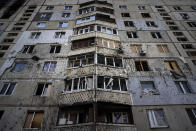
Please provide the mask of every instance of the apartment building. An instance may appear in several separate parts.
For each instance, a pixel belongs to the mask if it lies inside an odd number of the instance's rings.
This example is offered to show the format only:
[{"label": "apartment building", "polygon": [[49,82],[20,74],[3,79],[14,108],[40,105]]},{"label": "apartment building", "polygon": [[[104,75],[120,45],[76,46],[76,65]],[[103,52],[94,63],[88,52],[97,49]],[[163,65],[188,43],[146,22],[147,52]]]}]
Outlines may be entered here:
[{"label": "apartment building", "polygon": [[184,1],[180,0],[8,0],[0,2],[0,113],[0,131],[115,131],[196,131],[196,32],[196,0],[188,0]]}]

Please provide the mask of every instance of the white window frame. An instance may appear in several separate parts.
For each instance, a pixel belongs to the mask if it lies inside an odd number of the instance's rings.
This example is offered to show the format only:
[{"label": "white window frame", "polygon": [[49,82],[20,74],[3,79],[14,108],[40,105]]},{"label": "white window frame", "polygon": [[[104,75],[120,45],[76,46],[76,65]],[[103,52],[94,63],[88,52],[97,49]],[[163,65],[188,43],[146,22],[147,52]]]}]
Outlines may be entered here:
[{"label": "white window frame", "polygon": [[[5,83],[4,83],[0,91],[2,91],[3,88],[5,84],[8,84],[7,88],[4,93],[5,94],[0,94],[0,96],[8,96],[12,95],[16,87],[16,83],[12,82],[7,83],[9,82]],[[9,90],[11,84],[15,84],[13,89],[10,95],[6,95],[8,90]]]},{"label": "white window frame", "polygon": [[166,118],[165,114],[163,110],[164,109],[151,109],[147,110],[147,112],[150,124],[151,128],[167,128],[168,126],[167,121],[165,121],[166,123],[165,124],[167,125],[162,126],[158,125],[157,119],[155,115],[155,111],[158,110],[159,110],[163,111],[163,113],[166,120]]},{"label": "white window frame", "polygon": [[[42,72],[53,72],[53,71],[50,71],[50,69],[52,64],[56,64],[57,67],[57,62],[56,61],[46,61],[46,62],[44,62],[44,65],[42,70]],[[47,71],[46,70],[44,70],[44,67],[46,63],[49,63],[49,67],[47,68]],[[54,70],[56,69],[56,66]],[[55,71],[54,71],[55,72]]]},{"label": "white window frame", "polygon": [[[154,33],[155,37],[155,38],[152,36],[153,37],[151,38],[157,39],[161,39],[162,37],[160,32],[151,32],[152,34],[153,35]],[[161,37],[160,38],[158,34],[160,34]]]},{"label": "white window frame", "polygon": [[82,18],[76,20],[76,24],[80,24],[92,21],[96,20],[95,19],[95,15],[91,15],[93,16],[90,16]]},{"label": "white window frame", "polygon": [[119,8],[122,10],[127,10],[127,6],[125,5],[119,5]]},{"label": "white window frame", "polygon": [[138,8],[140,10],[146,10],[145,6],[139,5]]},{"label": "white window frame", "polygon": [[56,40],[58,38],[64,38],[66,33],[67,32],[55,32],[55,36]]},{"label": "white window frame", "polygon": [[40,18],[46,18],[47,14],[45,13],[44,13],[40,15]]},{"label": "white window frame", "polygon": [[[128,113],[126,112],[112,112],[112,122],[116,124],[125,124],[129,122],[128,117]],[[118,113],[122,115],[120,116],[122,116],[121,121],[123,121],[122,123],[115,123],[115,118],[114,113]],[[126,117],[126,121],[125,123],[124,120],[123,117],[124,119]],[[126,116],[124,115],[122,114],[126,113]],[[125,116],[125,117],[124,117],[124,116]]]},{"label": "white window frame", "polygon": [[[49,90],[49,86],[53,85],[50,83],[42,83],[38,83],[37,88],[35,94],[36,96],[47,96],[48,90]],[[41,95],[37,95],[36,94],[36,93],[38,89],[38,85],[40,84],[44,84],[44,85]],[[46,86],[48,84],[47,88]]]},{"label": "white window frame", "polygon": [[[178,84],[179,84],[180,89],[181,88],[183,94],[188,94],[192,93],[191,90],[188,85],[187,81],[174,81]],[[182,82],[186,82],[188,90],[190,91],[190,93],[186,91],[185,87],[186,89],[186,87],[183,86]],[[178,88],[178,87],[177,86],[177,88]]]},{"label": "white window frame", "polygon": [[[24,45],[23,49],[22,49],[22,52],[23,54],[29,54],[29,50],[30,50],[30,48],[33,48],[34,49],[35,46],[34,45]],[[24,52],[25,48],[28,48],[26,52]],[[24,53],[23,52],[24,52]]]},{"label": "white window frame", "polygon": [[65,18],[69,18],[71,15],[71,13],[62,13],[62,17]]},{"label": "white window frame", "polygon": [[54,52],[50,53],[51,54],[56,54],[56,48],[60,46],[61,49],[61,46],[60,45],[51,45],[50,51],[52,47],[53,46],[54,46]]},{"label": "white window frame", "polygon": [[[134,38],[138,38],[137,32],[134,32],[132,31],[127,33],[129,34],[128,36],[128,38]],[[134,37],[134,34],[132,33],[136,33],[136,37]],[[131,37],[129,37],[129,35],[131,35]]]},{"label": "white window frame", "polygon": [[39,38],[41,34],[41,32],[31,32],[31,34],[30,38],[33,39],[39,39]]},{"label": "white window frame", "polygon": [[64,6],[64,10],[72,10],[73,7],[71,6]]}]

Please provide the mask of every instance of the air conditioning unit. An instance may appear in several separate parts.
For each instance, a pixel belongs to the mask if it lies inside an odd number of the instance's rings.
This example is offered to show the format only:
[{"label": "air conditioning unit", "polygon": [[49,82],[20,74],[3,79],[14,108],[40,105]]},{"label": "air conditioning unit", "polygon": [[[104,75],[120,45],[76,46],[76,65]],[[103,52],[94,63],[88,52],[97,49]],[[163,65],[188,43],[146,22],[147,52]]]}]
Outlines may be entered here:
[{"label": "air conditioning unit", "polygon": [[139,52],[140,56],[145,56],[146,55],[146,51],[144,50],[142,50]]}]

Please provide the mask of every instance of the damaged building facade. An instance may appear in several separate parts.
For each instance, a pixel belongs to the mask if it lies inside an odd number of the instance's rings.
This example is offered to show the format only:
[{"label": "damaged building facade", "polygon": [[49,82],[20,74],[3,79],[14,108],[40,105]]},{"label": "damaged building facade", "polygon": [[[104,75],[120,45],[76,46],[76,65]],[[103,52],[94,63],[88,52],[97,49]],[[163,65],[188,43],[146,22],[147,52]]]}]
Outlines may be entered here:
[{"label": "damaged building facade", "polygon": [[0,131],[115,131],[196,131],[196,32],[196,0],[139,0],[7,0],[5,1],[0,1],[0,120]]}]

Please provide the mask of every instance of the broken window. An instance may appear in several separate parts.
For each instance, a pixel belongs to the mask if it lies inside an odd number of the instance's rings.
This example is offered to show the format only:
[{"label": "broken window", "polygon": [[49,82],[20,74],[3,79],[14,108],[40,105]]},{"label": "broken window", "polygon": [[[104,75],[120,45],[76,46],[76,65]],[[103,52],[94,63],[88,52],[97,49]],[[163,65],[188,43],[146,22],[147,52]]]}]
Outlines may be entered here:
[{"label": "broken window", "polygon": [[150,14],[148,13],[141,13],[142,17],[145,18],[151,18]]},{"label": "broken window", "polygon": [[85,123],[92,122],[93,114],[93,107],[92,109],[91,105],[86,105],[86,106],[74,107],[60,108],[59,112],[58,121],[58,125],[67,125],[76,124]]},{"label": "broken window", "polygon": [[187,81],[175,81],[176,86],[179,92],[184,94],[191,93],[191,91],[189,87],[188,88],[188,84]]},{"label": "broken window", "polygon": [[59,23],[58,27],[63,28],[63,27],[67,27],[68,26],[68,22],[59,22]]},{"label": "broken window", "polygon": [[14,39],[4,39],[3,42],[8,42],[9,43],[14,41]]},{"label": "broken window", "polygon": [[39,83],[35,94],[37,96],[47,96],[49,92],[48,91],[50,87],[51,89],[52,84],[48,83]]},{"label": "broken window", "polygon": [[79,14],[86,14],[94,11],[95,10],[94,7],[86,7],[88,8],[79,9]]},{"label": "broken window", "polygon": [[184,42],[189,40],[185,37],[177,37],[176,39],[181,42]]},{"label": "broken window", "polygon": [[172,30],[179,30],[179,27],[177,26],[169,26],[169,29]]},{"label": "broken window", "polygon": [[30,38],[33,39],[38,39],[40,37],[41,33],[42,32],[31,32],[31,34]]},{"label": "broken window", "polygon": [[72,10],[72,6],[66,6],[65,5],[64,10]]},{"label": "broken window", "polygon": [[196,27],[196,22],[187,22],[187,24],[191,27]]},{"label": "broken window", "polygon": [[191,44],[181,44],[184,50],[185,49],[194,49],[193,45]]},{"label": "broken window", "polygon": [[129,38],[138,38],[138,36],[136,32],[127,32],[128,39]]},{"label": "broken window", "polygon": [[54,6],[48,6],[47,5],[46,10],[53,10],[54,8]]},{"label": "broken window", "polygon": [[114,10],[109,8],[103,7],[96,7],[96,11],[98,11],[110,14],[114,14]]},{"label": "broken window", "polygon": [[80,24],[88,22],[93,21],[95,20],[95,16],[89,16],[87,17],[81,18],[76,20],[76,24]]},{"label": "broken window", "polygon": [[134,27],[134,25],[133,21],[124,21],[125,28],[126,27]]},{"label": "broken window", "polygon": [[43,67],[42,71],[47,72],[55,72],[57,62],[53,61],[49,61],[51,62],[45,62]]},{"label": "broken window", "polygon": [[111,66],[119,67],[123,67],[122,59],[120,58],[106,57],[102,55],[97,54],[99,55],[97,55],[98,59],[97,57],[98,61],[98,64],[106,65]]},{"label": "broken window", "polygon": [[176,61],[166,61],[164,62],[167,69],[171,71],[175,70],[173,71],[179,71],[180,70],[178,65],[177,65]]},{"label": "broken window", "polygon": [[0,110],[0,121],[2,117],[4,113],[4,111],[3,110]]},{"label": "broken window", "polygon": [[183,20],[184,19],[186,19],[184,20],[189,19],[189,15],[186,13],[180,13],[180,14]]},{"label": "broken window", "polygon": [[138,8],[140,10],[146,10],[146,7],[144,6],[139,5]]},{"label": "broken window", "polygon": [[150,109],[152,110],[147,110],[149,120],[150,124],[150,127],[153,128],[161,128],[168,127],[167,121],[164,113],[163,109]]},{"label": "broken window", "polygon": [[68,63],[68,67],[76,67],[83,66],[87,65],[94,64],[94,54],[90,54],[92,53],[88,54],[82,54],[78,56],[71,56],[69,59]]},{"label": "broken window", "polygon": [[157,27],[157,26],[154,21],[146,21],[146,25],[149,27]]},{"label": "broken window", "polygon": [[93,76],[84,76],[86,77],[75,78],[70,80],[66,80],[65,83],[65,91],[81,90],[82,90],[90,88],[93,88]]},{"label": "broken window", "polygon": [[70,17],[71,13],[62,13],[62,17],[66,18]]},{"label": "broken window", "polygon": [[8,50],[9,49],[9,45],[0,45],[0,50]]},{"label": "broken window", "polygon": [[65,37],[65,32],[55,32],[55,38],[61,38]]},{"label": "broken window", "polygon": [[158,92],[155,87],[154,84],[154,82],[152,81],[141,81],[140,83],[142,88],[143,94],[147,94],[152,93],[152,94],[157,93],[158,93]]},{"label": "broken window", "polygon": [[52,45],[50,49],[50,53],[56,54],[54,53],[60,53],[61,47],[62,46],[56,45]]},{"label": "broken window", "polygon": [[4,56],[5,53],[4,52],[0,52],[0,58]]},{"label": "broken window", "polygon": [[4,83],[3,87],[0,89],[0,95],[12,95],[13,92],[16,85],[16,83]]},{"label": "broken window", "polygon": [[196,125],[196,108],[187,108],[186,111],[193,125]]},{"label": "broken window", "polygon": [[187,55],[191,57],[192,56],[196,56],[196,51],[187,51],[187,53],[186,51]]},{"label": "broken window", "polygon": [[136,70],[139,71],[149,71],[149,69],[147,61],[135,61]]},{"label": "broken window", "polygon": [[103,21],[111,23],[116,23],[115,19],[111,18],[110,19],[110,15],[99,14],[97,13],[95,17],[96,17],[96,21],[97,20]]},{"label": "broken window", "polygon": [[173,32],[174,36],[184,36],[183,32]]},{"label": "broken window", "polygon": [[41,128],[42,123],[43,119],[44,112],[42,111],[30,111],[32,112],[28,112],[25,122],[24,128]]},{"label": "broken window", "polygon": [[196,64],[196,60],[192,60],[192,62],[195,66]]},{"label": "broken window", "polygon": [[124,17],[130,17],[130,14],[128,13],[121,13],[121,16]]},{"label": "broken window", "polygon": [[97,85],[98,83],[97,88],[105,89],[118,90],[123,91],[127,91],[126,80],[127,79],[115,77],[109,77],[105,76],[107,77],[102,76],[98,76],[97,81],[98,79]]},{"label": "broken window", "polygon": [[97,107],[97,121],[100,123],[105,123],[122,124],[133,124],[133,118],[132,113],[130,107],[122,106],[124,105],[120,105],[108,104],[107,102],[107,105],[103,103],[102,104],[98,104]]},{"label": "broken window", "polygon": [[39,22],[41,23],[37,23],[36,27],[43,28],[46,26],[46,22]]},{"label": "broken window", "polygon": [[119,8],[122,10],[127,10],[127,6],[125,5],[119,5]]},{"label": "broken window", "polygon": [[22,72],[25,68],[27,64],[23,62],[19,62],[21,63],[15,63],[14,67],[12,68],[11,72]]},{"label": "broken window", "polygon": [[160,13],[161,16],[169,16],[169,14],[167,13]]},{"label": "broken window", "polygon": [[172,20],[172,18],[170,17],[162,17],[164,21],[165,20]]},{"label": "broken window", "polygon": [[181,10],[183,9],[179,6],[173,6],[174,10]]},{"label": "broken window", "polygon": [[27,53],[25,54],[32,53],[35,46],[33,45],[24,45],[23,50],[22,48],[22,53]]},{"label": "broken window", "polygon": [[169,51],[168,46],[166,45],[157,45],[157,47],[159,51],[159,52],[164,53],[168,53]]},{"label": "broken window", "polygon": [[171,21],[166,21],[166,24],[169,25],[175,25],[175,22]]},{"label": "broken window", "polygon": [[76,40],[72,42],[72,49],[76,49],[80,48],[89,47],[95,45],[95,39],[93,36],[92,38],[88,38],[79,40]]},{"label": "broken window", "polygon": [[152,38],[158,39],[162,38],[161,34],[159,33],[161,32],[151,32]]},{"label": "broken window", "polygon": [[139,45],[130,45],[131,51],[133,53],[139,53],[140,52],[142,48],[141,47],[143,46]]},{"label": "broken window", "polygon": [[8,33],[7,35],[8,37],[17,36],[19,34],[17,33]]},{"label": "broken window", "polygon": [[98,45],[104,47],[114,49],[118,49],[119,48],[119,44],[121,44],[117,41],[115,41],[107,39],[101,38],[97,38],[97,41]]}]

